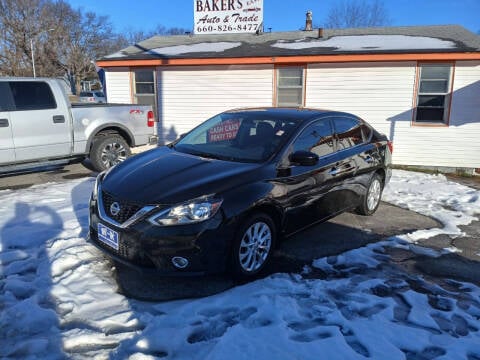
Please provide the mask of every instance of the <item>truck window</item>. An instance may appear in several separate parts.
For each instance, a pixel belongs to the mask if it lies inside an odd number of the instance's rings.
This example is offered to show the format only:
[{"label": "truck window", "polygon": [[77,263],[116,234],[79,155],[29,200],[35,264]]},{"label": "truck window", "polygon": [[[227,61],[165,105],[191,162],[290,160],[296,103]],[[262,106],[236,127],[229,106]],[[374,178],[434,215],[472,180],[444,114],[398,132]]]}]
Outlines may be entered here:
[{"label": "truck window", "polygon": [[13,96],[15,106],[15,110],[19,111],[26,110],[35,110],[54,109],[57,107],[55,99],[49,85],[45,82],[23,81],[9,83],[11,92]]},{"label": "truck window", "polygon": [[14,104],[12,96],[9,85],[7,82],[0,82],[0,111],[10,111],[14,109]]}]

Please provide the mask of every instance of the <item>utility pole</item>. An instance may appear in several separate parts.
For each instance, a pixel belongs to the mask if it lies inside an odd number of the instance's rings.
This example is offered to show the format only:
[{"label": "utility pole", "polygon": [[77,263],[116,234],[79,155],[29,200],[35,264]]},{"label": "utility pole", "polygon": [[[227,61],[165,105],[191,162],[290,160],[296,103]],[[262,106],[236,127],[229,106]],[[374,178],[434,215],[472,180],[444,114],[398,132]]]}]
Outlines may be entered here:
[{"label": "utility pole", "polygon": [[56,30],[53,28],[47,30],[43,30],[34,35],[30,38],[31,56],[32,64],[33,76],[35,79],[36,75],[35,63],[34,48],[34,39],[35,39],[40,35],[45,32],[48,32]]}]

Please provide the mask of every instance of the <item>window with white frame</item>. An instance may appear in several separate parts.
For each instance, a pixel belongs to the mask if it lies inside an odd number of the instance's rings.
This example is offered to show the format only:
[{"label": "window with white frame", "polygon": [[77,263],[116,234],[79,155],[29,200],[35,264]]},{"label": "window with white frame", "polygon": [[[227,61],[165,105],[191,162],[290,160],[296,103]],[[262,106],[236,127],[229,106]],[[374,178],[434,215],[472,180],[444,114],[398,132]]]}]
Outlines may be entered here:
[{"label": "window with white frame", "polygon": [[452,70],[451,64],[421,64],[419,67],[419,78],[417,84],[417,103],[414,121],[418,123],[437,123],[448,124],[448,119],[450,100],[450,93]]},{"label": "window with white frame", "polygon": [[135,103],[143,105],[151,105],[154,111],[156,118],[158,118],[157,105],[156,93],[155,88],[155,69],[135,69],[133,75],[134,73],[134,91]]},{"label": "window with white frame", "polygon": [[304,67],[279,67],[277,70],[277,74],[276,95],[277,93],[276,105],[279,106],[292,107],[303,106],[304,90]]}]

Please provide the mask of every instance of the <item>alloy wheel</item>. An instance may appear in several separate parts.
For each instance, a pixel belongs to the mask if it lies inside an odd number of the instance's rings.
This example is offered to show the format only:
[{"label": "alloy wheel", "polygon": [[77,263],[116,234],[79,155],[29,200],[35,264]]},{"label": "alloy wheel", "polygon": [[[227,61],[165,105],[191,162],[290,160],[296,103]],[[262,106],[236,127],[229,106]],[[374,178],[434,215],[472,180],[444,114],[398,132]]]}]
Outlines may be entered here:
[{"label": "alloy wheel", "polygon": [[374,178],[370,185],[367,196],[367,204],[368,210],[372,211],[373,210],[377,207],[380,200],[381,194],[381,183],[379,179],[375,178]]},{"label": "alloy wheel", "polygon": [[260,268],[264,264],[268,257],[272,243],[272,233],[270,227],[265,223],[260,221],[252,224],[245,232],[240,243],[239,253],[238,253],[240,265],[245,272],[249,273],[254,272]]},{"label": "alloy wheel", "polygon": [[102,150],[101,156],[101,160],[105,167],[108,168],[113,166],[127,159],[128,154],[126,148],[121,144],[114,142],[106,144]]}]

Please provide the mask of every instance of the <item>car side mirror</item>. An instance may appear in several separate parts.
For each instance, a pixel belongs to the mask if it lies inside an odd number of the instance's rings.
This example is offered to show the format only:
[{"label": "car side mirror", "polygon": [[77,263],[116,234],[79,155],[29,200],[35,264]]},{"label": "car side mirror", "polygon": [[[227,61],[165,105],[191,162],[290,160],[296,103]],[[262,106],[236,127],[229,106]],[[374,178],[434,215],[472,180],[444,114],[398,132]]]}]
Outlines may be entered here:
[{"label": "car side mirror", "polygon": [[303,166],[311,166],[316,165],[319,159],[318,155],[309,151],[299,150],[289,155],[289,162],[297,164]]}]

